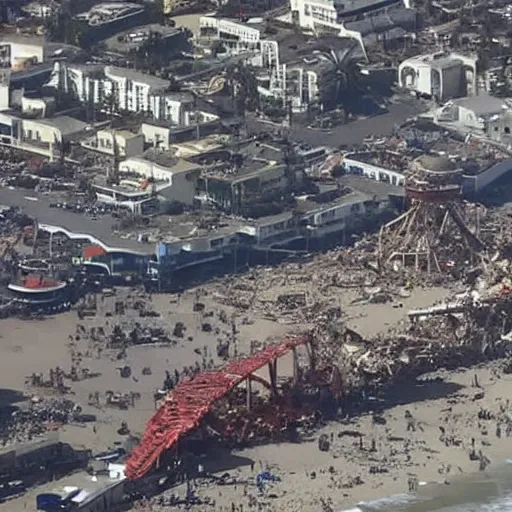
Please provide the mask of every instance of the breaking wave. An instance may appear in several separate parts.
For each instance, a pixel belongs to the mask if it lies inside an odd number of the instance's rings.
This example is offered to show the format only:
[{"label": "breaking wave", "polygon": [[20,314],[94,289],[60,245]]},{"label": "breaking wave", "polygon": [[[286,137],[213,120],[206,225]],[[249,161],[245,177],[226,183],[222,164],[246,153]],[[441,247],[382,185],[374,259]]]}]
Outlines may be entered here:
[{"label": "breaking wave", "polygon": [[378,499],[367,502],[362,502],[358,503],[358,506],[362,512],[367,512],[391,509],[391,507],[399,507],[401,509],[411,503],[416,501],[416,499],[413,495],[409,494],[401,493]]},{"label": "breaking wave", "polygon": [[494,498],[489,503],[464,503],[440,508],[437,506],[429,507],[429,500],[417,500],[413,495],[401,494],[366,502],[360,502],[356,507],[339,511],[342,512],[367,512],[392,511],[396,512],[409,510],[408,506],[416,504],[420,501],[424,502],[424,508],[422,505],[421,510],[425,512],[508,512],[512,512],[512,493],[503,496]]},{"label": "breaking wave", "polygon": [[399,506],[401,510],[408,505],[416,501],[416,499],[413,495],[402,493],[404,494],[398,494],[366,502],[359,502],[356,507],[344,510],[339,512],[370,512],[384,510],[389,510]]}]

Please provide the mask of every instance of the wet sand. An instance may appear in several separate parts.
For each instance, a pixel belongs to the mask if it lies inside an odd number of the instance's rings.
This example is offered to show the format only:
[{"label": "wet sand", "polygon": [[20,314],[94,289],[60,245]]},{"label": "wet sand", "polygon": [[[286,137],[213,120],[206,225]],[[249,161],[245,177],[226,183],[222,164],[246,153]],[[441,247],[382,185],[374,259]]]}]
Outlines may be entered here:
[{"label": "wet sand", "polygon": [[[300,444],[286,443],[254,447],[229,456],[221,454],[205,462],[205,470],[228,472],[250,479],[248,486],[199,487],[198,496],[212,496],[217,502],[215,510],[231,510],[231,502],[247,506],[252,494],[264,510],[302,511],[319,510],[321,498],[332,501],[333,510],[341,510],[361,501],[406,491],[408,473],[415,473],[420,481],[443,480],[474,470],[476,463],[469,460],[468,453],[472,437],[476,438],[476,450],[481,448],[492,461],[504,459],[503,454],[512,454],[512,438],[495,436],[495,424],[490,420],[486,436],[477,427],[475,416],[481,407],[495,410],[506,399],[511,377],[494,373],[494,364],[474,370],[441,374],[445,381],[412,385],[399,391],[403,404],[386,403],[385,425],[375,424],[370,414],[344,422],[332,422]],[[82,366],[102,374],[95,378],[73,383],[70,398],[81,404],[86,412],[98,415],[95,433],[91,425],[79,426],[66,425],[61,432],[61,439],[77,447],[85,447],[97,452],[113,447],[120,438],[116,431],[124,419],[133,433],[142,432],[146,422],[154,411],[153,392],[162,385],[166,370],[173,371],[201,360],[197,352],[207,347],[208,355],[220,364],[215,351],[217,339],[228,337],[231,325],[218,319],[222,309],[230,319],[235,309],[216,303],[213,294],[201,298],[207,312],[212,312],[213,332],[203,332],[201,315],[192,311],[196,292],[190,289],[178,301],[174,295],[156,295],[151,299],[154,307],[162,316],[148,321],[173,326],[178,320],[186,324],[186,336],[175,346],[140,346],[128,348],[125,360],[117,360],[114,349],[85,355],[88,349],[83,340],[74,343],[84,354]],[[75,311],[39,321],[0,320],[0,348],[3,360],[0,388],[22,391],[28,395],[43,392],[25,387],[25,377],[34,372],[47,372],[52,367],[70,368],[70,334],[75,334],[78,319]],[[448,290],[437,288],[425,290],[417,288],[397,309],[388,304],[350,304],[356,292],[344,291],[340,298],[340,305],[347,317],[347,325],[369,337],[405,320],[408,309],[427,306],[444,297]],[[239,355],[248,354],[251,340],[281,339],[287,332],[300,331],[308,326],[283,324],[260,318],[257,313],[245,312],[237,316],[237,349]],[[105,407],[98,409],[87,405],[88,394],[98,391],[103,394],[105,390],[138,392],[141,396],[133,408],[124,411]],[[261,496],[254,485],[256,473],[265,468],[280,476],[281,482],[271,485],[272,498]],[[105,313],[113,310],[114,298],[106,298],[98,315],[80,321],[85,325],[114,324],[121,316],[104,317]],[[40,491],[35,489],[22,498],[0,506],[0,510],[25,510],[25,503],[34,504],[31,496]],[[477,389],[470,387],[475,371],[485,392],[484,399],[472,401]],[[329,452],[319,452],[317,439],[324,432],[332,441]],[[440,438],[440,425],[445,427],[446,436],[460,437],[460,444],[447,446]],[[291,358],[283,358],[279,364],[280,374],[291,374]],[[127,364],[132,367],[132,377],[124,380],[117,369]],[[417,429],[407,432],[406,409],[412,413]],[[357,438],[338,434],[347,430],[358,431],[362,436],[362,449]],[[152,375],[141,375],[144,367],[151,367]],[[375,470],[387,472],[373,474]]]}]

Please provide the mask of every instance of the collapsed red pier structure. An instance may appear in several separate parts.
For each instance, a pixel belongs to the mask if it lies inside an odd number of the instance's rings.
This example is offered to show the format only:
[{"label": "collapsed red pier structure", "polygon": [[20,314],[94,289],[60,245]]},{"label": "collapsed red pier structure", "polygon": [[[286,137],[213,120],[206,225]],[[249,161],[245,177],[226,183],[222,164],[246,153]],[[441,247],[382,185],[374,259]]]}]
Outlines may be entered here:
[{"label": "collapsed red pier structure", "polygon": [[270,386],[275,388],[277,377],[277,359],[294,350],[301,345],[307,345],[311,338],[307,335],[300,336],[287,338],[280,343],[268,346],[261,351],[247,358],[233,361],[221,370],[201,373],[181,383],[173,390],[169,392],[161,406],[148,422],[143,436],[139,444],[132,452],[126,464],[126,476],[131,479],[137,479],[148,473],[163,453],[173,447],[179,439],[198,427],[201,421],[211,409],[214,402],[225,396],[244,380],[251,381],[252,373],[269,364]]}]

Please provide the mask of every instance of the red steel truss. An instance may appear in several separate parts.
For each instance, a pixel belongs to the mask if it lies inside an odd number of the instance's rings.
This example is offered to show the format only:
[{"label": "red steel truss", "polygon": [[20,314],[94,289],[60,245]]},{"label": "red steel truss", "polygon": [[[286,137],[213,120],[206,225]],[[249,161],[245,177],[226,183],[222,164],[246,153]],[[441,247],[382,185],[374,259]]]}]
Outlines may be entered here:
[{"label": "red steel truss", "polygon": [[278,344],[270,345],[261,351],[247,358],[232,361],[223,370],[208,372],[202,372],[193,377],[182,382],[173,390],[169,392],[162,405],[148,422],[142,439],[132,452],[126,464],[125,472],[128,478],[137,479],[147,474],[163,452],[172,448],[181,437],[199,426],[200,422],[209,411],[214,402],[224,396],[253,373],[267,364],[284,355],[297,346],[306,344],[310,339],[306,334],[298,337],[287,338]]}]

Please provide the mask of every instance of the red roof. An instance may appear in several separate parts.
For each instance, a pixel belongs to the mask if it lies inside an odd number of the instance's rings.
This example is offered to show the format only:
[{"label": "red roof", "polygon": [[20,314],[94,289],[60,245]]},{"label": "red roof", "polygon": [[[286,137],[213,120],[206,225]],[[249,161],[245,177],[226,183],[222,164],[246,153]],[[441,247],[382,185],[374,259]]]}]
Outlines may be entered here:
[{"label": "red roof", "polygon": [[83,258],[87,260],[97,256],[105,255],[105,251],[101,246],[97,245],[89,245],[91,246],[86,246],[83,250]]},{"label": "red roof", "polygon": [[142,477],[149,471],[163,452],[172,448],[180,438],[199,426],[200,422],[209,411],[215,401],[223,397],[255,371],[261,368],[266,364],[286,354],[294,347],[305,344],[309,338],[305,335],[292,338],[288,338],[278,344],[268,346],[260,352],[245,359],[232,361],[223,370],[201,373],[181,383],[167,395],[163,404],[148,422],[143,436],[139,444],[132,452],[126,463],[126,474],[129,479],[136,479]]},{"label": "red roof", "polygon": [[29,289],[38,289],[57,287],[60,283],[52,280],[44,279],[43,277],[35,276],[29,276],[22,282],[22,286]]}]

